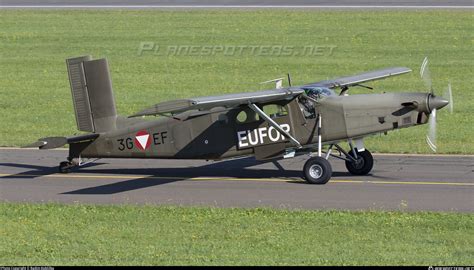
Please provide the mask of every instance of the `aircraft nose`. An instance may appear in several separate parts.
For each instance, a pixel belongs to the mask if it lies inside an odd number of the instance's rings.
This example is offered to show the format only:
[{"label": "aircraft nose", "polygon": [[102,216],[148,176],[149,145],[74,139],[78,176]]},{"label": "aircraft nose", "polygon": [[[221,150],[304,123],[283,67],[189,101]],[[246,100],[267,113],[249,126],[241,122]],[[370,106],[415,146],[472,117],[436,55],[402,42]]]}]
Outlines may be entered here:
[{"label": "aircraft nose", "polygon": [[439,109],[444,107],[449,104],[449,101],[443,98],[435,96],[431,96],[429,100],[429,107],[431,110],[435,109]]}]

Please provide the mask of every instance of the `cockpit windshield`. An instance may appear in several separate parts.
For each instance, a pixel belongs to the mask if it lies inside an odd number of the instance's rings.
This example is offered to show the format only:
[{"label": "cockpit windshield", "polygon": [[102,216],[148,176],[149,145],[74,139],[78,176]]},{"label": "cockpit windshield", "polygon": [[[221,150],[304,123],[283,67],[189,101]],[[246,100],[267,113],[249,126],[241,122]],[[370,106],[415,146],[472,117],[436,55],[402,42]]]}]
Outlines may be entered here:
[{"label": "cockpit windshield", "polygon": [[305,91],[306,95],[316,100],[321,99],[319,98],[330,96],[335,96],[336,94],[331,89],[324,87],[303,87],[302,89]]}]

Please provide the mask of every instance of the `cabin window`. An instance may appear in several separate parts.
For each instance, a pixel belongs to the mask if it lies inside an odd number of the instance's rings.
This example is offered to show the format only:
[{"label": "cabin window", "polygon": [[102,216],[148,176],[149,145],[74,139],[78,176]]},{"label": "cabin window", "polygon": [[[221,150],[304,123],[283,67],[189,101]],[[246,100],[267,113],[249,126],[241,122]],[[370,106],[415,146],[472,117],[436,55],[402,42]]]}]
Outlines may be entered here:
[{"label": "cabin window", "polygon": [[259,115],[249,108],[245,108],[247,109],[241,111],[237,116],[236,118],[238,123],[240,123],[241,124],[254,122],[259,120]]},{"label": "cabin window", "polygon": [[[267,114],[270,118],[274,119],[288,115],[288,111],[286,107],[276,104],[269,104],[262,107],[261,108],[265,114]],[[260,116],[250,108],[246,108],[239,113],[236,118],[238,123],[243,124],[247,123],[256,122],[260,120]]]},{"label": "cabin window", "polygon": [[285,116],[289,115],[288,114],[287,108],[284,106],[283,106],[276,104],[270,104],[268,105],[264,105],[262,111],[263,109],[264,113],[268,115],[269,117],[273,119]]}]

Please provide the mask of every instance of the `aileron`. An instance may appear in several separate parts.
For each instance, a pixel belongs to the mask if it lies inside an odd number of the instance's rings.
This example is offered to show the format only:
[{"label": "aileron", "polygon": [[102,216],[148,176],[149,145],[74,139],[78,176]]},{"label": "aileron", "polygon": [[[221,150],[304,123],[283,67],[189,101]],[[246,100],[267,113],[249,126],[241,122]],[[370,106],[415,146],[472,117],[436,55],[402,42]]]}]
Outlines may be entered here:
[{"label": "aileron", "polygon": [[305,86],[318,86],[332,88],[343,87],[347,87],[354,86],[361,83],[377,80],[383,79],[394,76],[400,75],[411,72],[412,70],[408,68],[404,67],[393,67],[395,68],[390,68],[379,70],[363,73],[356,75],[338,78],[330,80],[322,81],[310,84]]}]

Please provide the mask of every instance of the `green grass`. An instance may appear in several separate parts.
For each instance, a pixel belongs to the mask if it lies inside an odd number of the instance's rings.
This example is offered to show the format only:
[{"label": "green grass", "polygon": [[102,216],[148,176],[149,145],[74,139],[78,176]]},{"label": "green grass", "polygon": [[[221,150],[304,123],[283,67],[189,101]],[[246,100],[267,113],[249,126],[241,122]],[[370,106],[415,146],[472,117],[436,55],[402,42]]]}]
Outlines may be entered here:
[{"label": "green grass", "polygon": [[472,265],[474,261],[474,214],[446,213],[365,212],[281,210],[261,209],[235,209],[140,206],[111,206],[1,203],[0,260],[4,265],[388,265]]},{"label": "green grass", "polygon": [[[254,11],[144,11],[140,10],[130,11],[34,11],[2,10],[0,16],[0,146],[17,146],[27,144],[41,137],[77,134],[64,58],[88,54],[98,57],[107,57],[110,63],[118,111],[126,115],[158,102],[170,99],[264,89],[258,82],[283,76],[290,71],[295,85],[391,66],[407,66],[415,70],[411,74],[373,83],[376,91],[426,91],[418,75],[419,67],[424,56],[430,56],[432,76],[437,93],[442,94],[449,80],[452,84],[455,102],[455,112],[452,116],[445,109],[438,115],[438,148],[440,153],[474,153],[474,129],[472,111],[474,76],[474,21],[472,12],[439,10],[424,11],[304,11],[276,10]],[[218,46],[275,45],[291,46],[301,51],[304,46],[336,46],[331,56],[324,52],[322,56],[271,56],[246,54],[239,56],[227,56],[221,53],[207,56],[161,56],[146,52],[142,56],[136,55],[141,42],[154,42],[163,48],[174,45]],[[374,152],[410,152],[421,153],[430,151],[424,140],[427,125],[391,133],[387,136],[369,138],[366,146]]]}]

